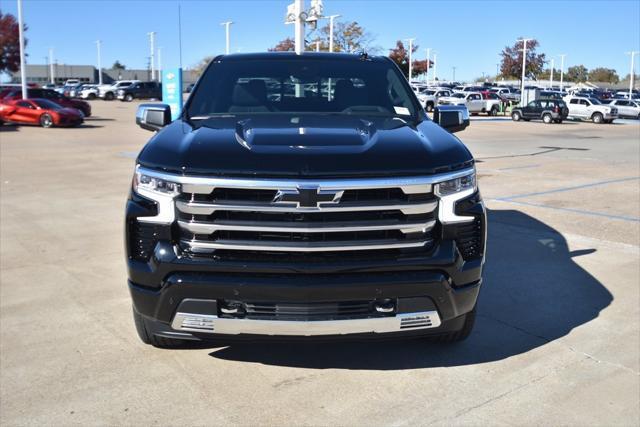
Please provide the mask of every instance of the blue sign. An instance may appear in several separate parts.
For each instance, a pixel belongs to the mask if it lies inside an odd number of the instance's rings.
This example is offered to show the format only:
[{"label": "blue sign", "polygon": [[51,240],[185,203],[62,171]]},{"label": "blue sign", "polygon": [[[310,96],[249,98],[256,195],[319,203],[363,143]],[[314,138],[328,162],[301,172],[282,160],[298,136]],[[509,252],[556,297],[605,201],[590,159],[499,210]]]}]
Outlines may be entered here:
[{"label": "blue sign", "polygon": [[176,119],[180,116],[183,105],[182,82],[182,68],[176,68],[172,69],[162,69],[162,101],[170,106],[172,120]]}]

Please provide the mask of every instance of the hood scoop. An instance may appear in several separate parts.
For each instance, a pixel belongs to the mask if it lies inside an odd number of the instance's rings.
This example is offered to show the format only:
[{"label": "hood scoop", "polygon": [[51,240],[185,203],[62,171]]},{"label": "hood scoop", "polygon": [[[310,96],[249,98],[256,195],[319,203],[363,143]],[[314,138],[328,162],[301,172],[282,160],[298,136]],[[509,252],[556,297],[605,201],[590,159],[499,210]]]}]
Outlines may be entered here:
[{"label": "hood scoop", "polygon": [[253,118],[237,121],[235,131],[236,141],[246,149],[259,152],[266,151],[316,150],[345,151],[363,150],[372,144],[376,131],[374,124],[364,119],[351,117],[337,117],[332,115],[324,117],[320,116],[307,117],[301,116]]}]

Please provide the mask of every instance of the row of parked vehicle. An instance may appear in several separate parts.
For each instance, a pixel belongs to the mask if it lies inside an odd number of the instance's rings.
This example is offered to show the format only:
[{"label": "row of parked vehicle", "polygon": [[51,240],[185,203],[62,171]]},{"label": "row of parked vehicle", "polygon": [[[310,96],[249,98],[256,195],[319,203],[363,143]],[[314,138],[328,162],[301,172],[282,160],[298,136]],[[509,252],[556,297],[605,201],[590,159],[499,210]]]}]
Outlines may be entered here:
[{"label": "row of parked vehicle", "polygon": [[88,100],[102,99],[109,101],[116,99],[126,102],[130,102],[136,99],[156,99],[161,100],[162,96],[162,87],[160,83],[154,81],[146,82],[138,80],[122,80],[109,84],[101,84],[103,85],[81,83],[76,80],[67,80],[64,85],[60,87],[50,84],[44,86],[45,88],[53,90],[70,98],[78,98]]}]

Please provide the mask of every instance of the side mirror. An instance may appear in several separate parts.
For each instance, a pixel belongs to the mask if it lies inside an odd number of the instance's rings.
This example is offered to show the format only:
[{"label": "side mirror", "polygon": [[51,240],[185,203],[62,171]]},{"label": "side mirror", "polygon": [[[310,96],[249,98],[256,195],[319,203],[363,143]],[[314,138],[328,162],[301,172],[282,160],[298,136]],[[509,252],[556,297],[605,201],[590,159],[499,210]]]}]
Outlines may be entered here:
[{"label": "side mirror", "polygon": [[171,123],[171,110],[169,105],[163,104],[142,104],[137,108],[136,119],[136,123],[143,129],[153,131],[157,131],[170,123]]},{"label": "side mirror", "polygon": [[469,112],[466,106],[454,105],[442,105],[436,107],[434,110],[433,120],[443,128],[451,133],[459,132],[465,129],[469,126]]}]

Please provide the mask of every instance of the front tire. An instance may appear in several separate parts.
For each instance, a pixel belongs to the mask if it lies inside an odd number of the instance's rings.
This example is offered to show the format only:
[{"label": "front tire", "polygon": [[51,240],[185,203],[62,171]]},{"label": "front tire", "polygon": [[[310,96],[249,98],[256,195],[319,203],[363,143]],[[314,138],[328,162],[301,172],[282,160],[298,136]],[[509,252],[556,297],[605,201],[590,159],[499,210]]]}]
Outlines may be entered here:
[{"label": "front tire", "polygon": [[124,101],[128,102],[132,102],[133,100],[133,95],[131,94],[126,94],[124,98]]},{"label": "front tire", "polygon": [[462,328],[456,331],[441,335],[436,338],[437,342],[450,343],[459,342],[464,340],[469,337],[474,328],[476,315],[476,307],[474,307],[473,310],[465,315],[465,320]]},{"label": "front tire", "polygon": [[593,123],[598,124],[599,124],[603,123],[604,119],[603,115],[600,113],[594,113],[592,117],[592,119]]},{"label": "front tire", "polygon": [[162,337],[159,337],[149,332],[145,318],[133,308],[133,317],[137,333],[141,341],[146,344],[159,348],[176,348],[187,347],[190,342],[185,340],[174,339]]},{"label": "front tire", "polygon": [[47,113],[41,115],[39,120],[41,127],[45,128],[49,128],[53,126],[53,119],[51,115]]},{"label": "front tire", "polygon": [[110,92],[109,92],[105,94],[105,100],[110,101],[114,99],[114,94]]},{"label": "front tire", "polygon": [[521,120],[521,116],[519,112],[517,111],[516,111],[512,113],[512,120],[516,122]]},{"label": "front tire", "polygon": [[94,100],[96,99],[96,95],[92,93],[88,95],[88,99],[90,100]]},{"label": "front tire", "polygon": [[490,116],[497,116],[499,111],[498,107],[494,105],[491,109],[489,113]]},{"label": "front tire", "polygon": [[549,114],[544,114],[542,118],[543,122],[546,124],[551,124],[553,121],[552,116]]}]

